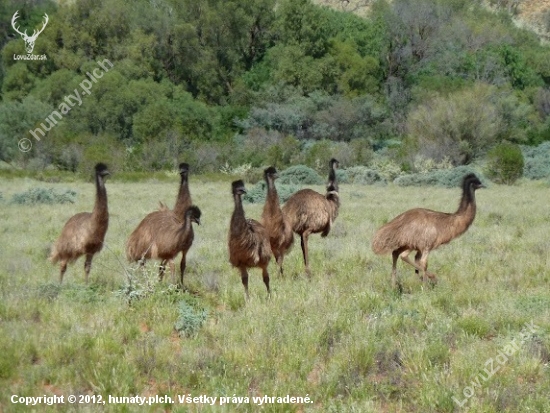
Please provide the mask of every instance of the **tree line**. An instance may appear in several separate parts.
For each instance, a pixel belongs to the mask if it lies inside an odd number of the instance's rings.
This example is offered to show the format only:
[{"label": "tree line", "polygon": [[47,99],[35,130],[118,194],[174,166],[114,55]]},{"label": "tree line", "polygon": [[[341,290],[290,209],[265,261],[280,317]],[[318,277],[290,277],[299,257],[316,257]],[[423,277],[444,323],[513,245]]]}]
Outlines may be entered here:
[{"label": "tree line", "polygon": [[[79,0],[72,2],[41,0],[7,0],[0,5],[0,41],[2,61],[0,73],[0,161],[28,168],[55,168],[74,171],[85,170],[99,160],[111,163],[116,170],[147,171],[173,168],[181,158],[193,164],[198,172],[246,164],[255,167],[270,164],[281,167],[299,163],[322,168],[333,155],[347,166],[391,161],[403,170],[414,170],[419,158],[461,166],[483,156],[500,141],[534,146],[550,139],[550,51],[532,32],[515,26],[510,13],[487,10],[480,0],[381,0],[373,2],[367,18],[313,4],[310,0]],[[28,132],[38,127],[86,78],[105,58],[114,66],[93,84],[82,104],[74,106],[39,142]],[[49,15],[48,25],[37,39],[33,54],[46,55],[46,60],[18,61],[12,56],[25,54],[24,43],[11,27],[12,15],[19,9],[18,25],[29,32],[41,26],[44,13]],[[32,150],[24,154],[17,145],[24,137],[32,140]]]}]

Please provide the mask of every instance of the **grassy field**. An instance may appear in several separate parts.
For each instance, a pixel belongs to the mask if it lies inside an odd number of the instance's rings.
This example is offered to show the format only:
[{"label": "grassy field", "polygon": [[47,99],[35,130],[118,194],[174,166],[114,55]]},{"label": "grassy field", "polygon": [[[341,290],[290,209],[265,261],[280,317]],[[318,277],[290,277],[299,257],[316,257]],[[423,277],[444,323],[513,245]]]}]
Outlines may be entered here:
[{"label": "grassy field", "polygon": [[[510,187],[493,185],[477,192],[478,214],[471,228],[460,238],[430,254],[430,269],[440,278],[436,287],[423,286],[410,267],[397,266],[404,286],[402,295],[390,288],[391,257],[374,255],[369,247],[374,230],[400,212],[418,206],[453,212],[459,203],[460,189],[380,187],[341,185],[342,209],[331,234],[323,240],[318,234],[310,238],[311,280],[304,275],[299,240],[285,262],[285,278],[279,278],[274,262],[270,265],[272,296],[268,301],[259,270],[250,271],[250,301],[246,304],[238,271],[229,267],[226,238],[232,206],[229,182],[208,182],[191,175],[190,184],[194,202],[203,210],[202,225],[195,228],[195,242],[189,254],[184,294],[172,288],[170,276],[159,284],[152,263],[144,273],[125,262],[124,242],[143,216],[156,208],[159,199],[173,205],[178,182],[121,183],[107,180],[110,216],[105,249],[94,259],[89,286],[84,283],[83,258],[68,269],[62,287],[58,283],[58,268],[47,262],[48,250],[68,218],[76,212],[92,210],[95,189],[91,183],[77,182],[52,184],[19,178],[0,180],[0,240],[0,411],[29,411],[30,407],[10,402],[12,396],[64,396],[65,405],[32,407],[37,411],[157,411],[228,412],[251,411],[282,412],[550,412],[550,187],[539,182]],[[75,204],[26,206],[9,203],[12,194],[37,187],[75,190],[78,194]],[[175,403],[144,406],[109,403],[108,397],[169,395]],[[261,406],[252,397],[308,396],[312,403],[265,403]],[[68,404],[67,395],[101,395],[107,404]],[[178,395],[218,397],[216,405],[177,402]],[[260,218],[262,205],[245,205],[248,217]],[[220,397],[229,398],[220,406]]]}]

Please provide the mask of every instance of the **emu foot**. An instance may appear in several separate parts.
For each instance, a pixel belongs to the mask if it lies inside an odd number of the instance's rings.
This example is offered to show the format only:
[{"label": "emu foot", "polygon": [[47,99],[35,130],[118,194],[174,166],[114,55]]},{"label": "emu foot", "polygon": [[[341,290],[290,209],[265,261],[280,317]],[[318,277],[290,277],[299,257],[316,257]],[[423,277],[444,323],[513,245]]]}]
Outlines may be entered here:
[{"label": "emu foot", "polygon": [[425,283],[429,281],[429,283],[432,287],[436,285],[437,283],[437,277],[434,275],[436,274],[426,272],[426,277],[423,278],[423,282]]}]

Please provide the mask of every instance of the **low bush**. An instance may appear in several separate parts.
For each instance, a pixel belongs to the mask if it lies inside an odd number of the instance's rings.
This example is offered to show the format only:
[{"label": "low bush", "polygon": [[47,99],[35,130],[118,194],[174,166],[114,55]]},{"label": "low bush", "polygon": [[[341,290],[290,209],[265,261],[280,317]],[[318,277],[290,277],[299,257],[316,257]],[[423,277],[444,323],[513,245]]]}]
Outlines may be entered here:
[{"label": "low bush", "polygon": [[298,165],[287,168],[279,174],[279,183],[284,184],[291,184],[298,185],[296,184],[309,185],[320,185],[324,184],[324,179],[314,170],[304,165]]},{"label": "low bush", "polygon": [[[264,203],[266,198],[267,191],[267,187],[265,181],[261,181],[251,188],[247,190],[247,193],[243,197],[244,200],[251,203]],[[282,203],[286,202],[294,193],[300,189],[300,186],[292,184],[282,184],[276,181],[276,186],[280,201]]]},{"label": "low bush", "polygon": [[350,176],[349,175],[348,170],[343,169],[340,169],[336,170],[336,175],[338,183],[340,183],[347,184],[351,182],[350,180]]},{"label": "low bush", "polygon": [[37,188],[33,188],[21,193],[13,194],[11,201],[12,204],[24,205],[47,204],[57,204],[74,203],[77,195],[75,191],[70,189],[66,189],[58,192],[51,188],[45,188],[39,187]]},{"label": "low bush", "polygon": [[523,173],[524,177],[531,179],[541,179],[550,177],[550,140],[535,147],[529,146],[520,146],[524,157],[524,164]]},{"label": "low bush", "polygon": [[179,316],[174,327],[180,336],[191,337],[196,335],[208,317],[208,311],[203,308],[196,308],[185,301],[181,301],[179,307]]},{"label": "low bush", "polygon": [[362,185],[386,184],[387,182],[378,172],[372,169],[368,168],[364,166],[356,166],[346,169],[345,171],[347,175],[347,182],[345,183],[350,183]]},{"label": "low bush", "polygon": [[444,170],[435,170],[427,173],[423,173],[404,175],[397,178],[392,182],[399,186],[440,186],[448,188],[452,188],[460,186],[465,175],[469,173],[476,173],[481,180],[480,174],[475,169],[470,166],[460,166],[455,168]]},{"label": "low bush", "polygon": [[504,142],[497,145],[489,151],[487,156],[488,160],[486,171],[487,176],[492,180],[498,183],[507,184],[512,184],[523,175],[524,162],[524,158],[520,148],[517,144]]}]

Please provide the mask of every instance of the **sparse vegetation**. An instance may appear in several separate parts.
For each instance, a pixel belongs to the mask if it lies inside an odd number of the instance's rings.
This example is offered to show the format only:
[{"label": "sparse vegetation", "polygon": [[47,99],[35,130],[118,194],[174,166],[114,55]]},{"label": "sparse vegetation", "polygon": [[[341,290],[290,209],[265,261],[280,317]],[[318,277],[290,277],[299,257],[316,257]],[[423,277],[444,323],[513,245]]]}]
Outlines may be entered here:
[{"label": "sparse vegetation", "polygon": [[[77,195],[76,191],[69,189],[55,190],[51,188],[36,187],[38,188],[32,188],[24,192],[14,194],[11,199],[11,203],[19,205],[25,205],[48,204],[48,205],[57,204],[74,203]],[[1,200],[1,193],[0,198]]]},{"label": "sparse vegetation", "polygon": [[[425,289],[412,268],[399,264],[404,294],[391,290],[388,258],[374,256],[369,247],[375,229],[399,212],[420,205],[435,210],[453,212],[458,201],[457,188],[416,187],[341,185],[342,207],[330,235],[309,244],[313,279],[306,279],[299,245],[285,257],[285,277],[272,276],[272,297],[267,301],[259,270],[251,270],[250,301],[245,304],[240,276],[228,263],[227,227],[233,206],[228,200],[228,182],[210,182],[199,176],[192,195],[203,211],[203,225],[196,228],[194,245],[189,252],[185,286],[193,294],[178,292],[169,282],[159,283],[156,262],[134,270],[124,261],[125,239],[145,213],[156,207],[157,199],[172,200],[176,177],[171,182],[151,184],[109,181],[111,222],[104,251],[96,257],[88,285],[80,276],[82,259],[72,266],[62,287],[58,282],[58,270],[46,260],[48,244],[54,241],[65,218],[94,201],[87,182],[70,184],[80,195],[75,204],[20,206],[8,203],[0,208],[0,295],[0,403],[5,412],[22,410],[9,402],[11,395],[91,394],[146,395],[207,394],[213,396],[310,394],[313,405],[265,405],[268,412],[384,411],[459,411],[452,397],[462,400],[463,390],[498,352],[520,333],[526,321],[541,327],[472,398],[464,406],[477,411],[549,411],[550,378],[545,374],[550,345],[550,299],[548,295],[550,228],[548,210],[549,188],[527,180],[514,187],[494,185],[478,193],[477,219],[467,234],[432,255],[429,268],[438,275],[439,284]],[[2,178],[2,192],[10,196],[24,185],[41,186],[39,181]],[[246,205],[247,217],[260,218],[263,204]],[[122,405],[86,406],[89,411],[118,412]],[[39,406],[44,411],[68,411],[68,406]],[[237,410],[252,412],[259,406],[242,404]],[[202,406],[204,412],[218,412],[221,406]],[[51,188],[58,190],[67,184],[53,183]],[[278,274],[274,259],[269,271]]]}]

